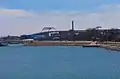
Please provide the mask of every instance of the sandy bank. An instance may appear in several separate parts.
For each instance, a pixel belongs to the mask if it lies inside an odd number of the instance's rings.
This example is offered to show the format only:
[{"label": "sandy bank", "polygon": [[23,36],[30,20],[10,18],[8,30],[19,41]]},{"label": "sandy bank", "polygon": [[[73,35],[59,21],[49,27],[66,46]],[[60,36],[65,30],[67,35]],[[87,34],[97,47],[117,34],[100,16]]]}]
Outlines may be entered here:
[{"label": "sandy bank", "polygon": [[[80,46],[89,45],[93,42],[91,41],[28,41],[24,42],[24,45],[27,46]],[[99,47],[107,49],[112,50],[120,51],[120,42],[102,42],[98,44],[99,46]]]},{"label": "sandy bank", "polygon": [[29,41],[28,42],[24,42],[24,45],[29,46],[81,46],[87,44],[89,44],[93,41],[31,41],[33,42]]}]

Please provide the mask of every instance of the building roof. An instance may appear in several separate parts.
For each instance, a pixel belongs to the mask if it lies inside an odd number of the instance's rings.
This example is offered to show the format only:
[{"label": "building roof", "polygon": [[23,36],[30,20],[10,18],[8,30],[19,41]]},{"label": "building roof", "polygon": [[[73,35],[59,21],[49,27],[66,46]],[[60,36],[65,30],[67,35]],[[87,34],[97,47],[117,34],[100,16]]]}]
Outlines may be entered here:
[{"label": "building roof", "polygon": [[56,28],[52,27],[45,27],[41,30],[43,31],[44,30],[48,30],[55,29],[56,31]]}]

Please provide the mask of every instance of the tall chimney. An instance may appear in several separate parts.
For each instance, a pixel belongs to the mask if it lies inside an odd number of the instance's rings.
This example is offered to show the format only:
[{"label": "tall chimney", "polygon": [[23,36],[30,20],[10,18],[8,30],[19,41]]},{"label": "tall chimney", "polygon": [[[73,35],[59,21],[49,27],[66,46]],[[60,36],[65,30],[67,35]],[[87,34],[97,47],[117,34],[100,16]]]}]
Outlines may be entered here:
[{"label": "tall chimney", "polygon": [[72,30],[74,30],[74,21],[72,19]]}]

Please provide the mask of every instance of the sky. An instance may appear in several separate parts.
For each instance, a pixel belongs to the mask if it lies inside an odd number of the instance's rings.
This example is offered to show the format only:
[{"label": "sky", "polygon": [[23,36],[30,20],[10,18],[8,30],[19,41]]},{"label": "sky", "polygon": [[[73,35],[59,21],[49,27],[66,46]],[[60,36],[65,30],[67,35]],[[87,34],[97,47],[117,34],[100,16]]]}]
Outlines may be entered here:
[{"label": "sky", "polygon": [[97,26],[101,26],[104,28],[119,28],[120,24],[120,0],[0,0],[0,36],[13,35],[29,34],[34,33],[40,32],[43,27],[54,27],[58,29],[56,30],[67,30],[71,28],[71,21],[74,20],[75,22],[75,29],[82,29],[93,28]]}]

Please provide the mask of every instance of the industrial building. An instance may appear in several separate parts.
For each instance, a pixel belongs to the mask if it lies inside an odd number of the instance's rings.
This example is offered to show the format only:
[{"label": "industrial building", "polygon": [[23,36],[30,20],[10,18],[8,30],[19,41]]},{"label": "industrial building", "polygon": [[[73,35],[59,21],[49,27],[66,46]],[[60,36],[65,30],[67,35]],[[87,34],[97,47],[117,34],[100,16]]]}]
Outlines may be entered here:
[{"label": "industrial building", "polygon": [[[23,39],[32,39],[40,41],[50,40],[51,41],[58,40],[63,41],[61,40],[76,41],[89,41],[93,40],[102,41],[120,41],[120,29],[113,29],[115,28],[109,29],[98,29],[103,27],[99,26],[98,26],[94,28],[89,29],[91,28],[89,28],[85,30],[74,30],[74,21],[72,21],[72,26],[71,24],[72,29],[64,31],[57,31],[55,27],[44,27],[40,33],[38,33],[27,35],[21,35],[20,38]],[[55,29],[55,31],[51,31],[51,29]],[[48,31],[43,31],[46,30]]]}]

